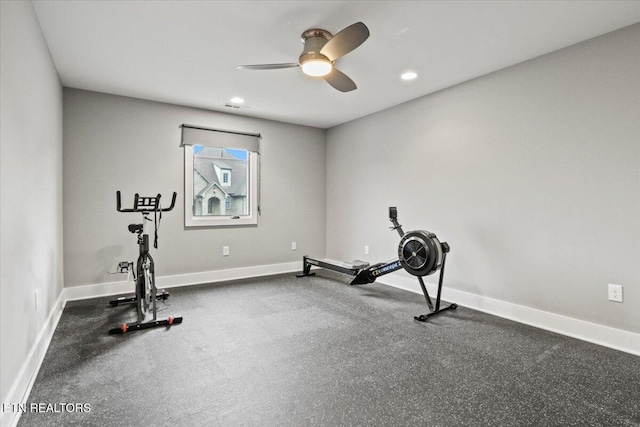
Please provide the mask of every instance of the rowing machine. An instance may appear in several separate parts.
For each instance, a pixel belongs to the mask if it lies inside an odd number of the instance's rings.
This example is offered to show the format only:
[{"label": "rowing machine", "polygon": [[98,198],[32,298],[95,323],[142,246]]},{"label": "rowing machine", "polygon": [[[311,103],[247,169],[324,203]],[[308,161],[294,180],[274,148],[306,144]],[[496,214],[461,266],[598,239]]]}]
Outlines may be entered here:
[{"label": "rowing machine", "polygon": [[[316,275],[311,270],[312,266],[319,267],[355,277],[349,285],[362,285],[372,283],[380,276],[402,269],[417,277],[430,312],[413,318],[422,322],[427,321],[429,317],[450,309],[457,309],[457,304],[453,303],[441,305],[441,295],[446,257],[450,250],[450,246],[445,242],[440,242],[434,233],[422,230],[412,231],[405,233],[397,220],[397,211],[396,207],[389,207],[389,218],[393,225],[392,230],[396,230],[401,238],[398,248],[398,258],[385,262],[372,265],[360,260],[347,263],[304,256],[302,272],[296,277],[303,277]],[[423,277],[434,273],[440,271],[437,294],[434,305],[423,280]]]}]

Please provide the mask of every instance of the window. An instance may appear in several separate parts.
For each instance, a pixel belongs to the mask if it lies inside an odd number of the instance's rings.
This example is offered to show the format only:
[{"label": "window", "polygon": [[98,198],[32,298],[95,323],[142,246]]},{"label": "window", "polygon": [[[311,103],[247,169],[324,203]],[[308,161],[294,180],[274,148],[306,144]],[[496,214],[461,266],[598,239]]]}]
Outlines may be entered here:
[{"label": "window", "polygon": [[[243,148],[232,148],[190,143],[203,141],[199,132],[206,132],[205,137],[210,133],[215,137],[214,143],[221,145],[220,139],[215,130],[191,127],[183,125],[183,141],[185,160],[185,227],[196,227],[256,225],[258,213],[258,166],[259,156],[257,150],[244,149],[253,147],[240,144],[236,141],[234,145]],[[188,131],[185,138],[185,127]]]}]

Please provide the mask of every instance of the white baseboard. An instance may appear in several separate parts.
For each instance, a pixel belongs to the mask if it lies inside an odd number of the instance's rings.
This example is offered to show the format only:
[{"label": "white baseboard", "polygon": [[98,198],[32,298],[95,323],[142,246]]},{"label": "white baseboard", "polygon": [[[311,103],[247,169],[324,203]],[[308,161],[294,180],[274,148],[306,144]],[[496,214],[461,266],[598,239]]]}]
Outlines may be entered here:
[{"label": "white baseboard", "polygon": [[[7,399],[3,404],[3,408],[8,405],[19,403],[26,403],[29,395],[47,351],[49,345],[62,314],[65,302],[63,290],[54,305],[20,370],[8,394]],[[12,427],[16,426],[21,415],[19,411],[5,411],[3,410],[1,414],[0,426],[5,427]]]},{"label": "white baseboard", "polygon": [[[449,288],[443,287],[442,294],[442,299],[446,301],[511,320],[560,334],[625,352],[640,356],[640,334],[622,330],[532,308]],[[379,279],[380,283],[416,293],[422,294],[418,281],[413,278],[407,278],[393,273]],[[427,289],[432,298],[437,294],[437,284],[426,283]]]},{"label": "white baseboard", "polygon": [[[167,276],[158,276],[156,280],[156,285],[159,289],[203,284],[273,275],[298,271],[301,269],[301,261],[276,264],[244,267],[239,268],[191,273]],[[132,281],[119,281],[90,285],[86,285],[70,287],[64,289],[65,301],[79,300],[114,295],[132,293],[134,290]]]},{"label": "white baseboard", "polygon": [[302,261],[297,261],[285,263],[245,267],[239,268],[177,275],[160,277],[157,281],[158,288],[167,288],[191,285],[197,285],[207,283],[211,283],[274,275],[278,274],[289,273],[301,270],[302,266]]}]

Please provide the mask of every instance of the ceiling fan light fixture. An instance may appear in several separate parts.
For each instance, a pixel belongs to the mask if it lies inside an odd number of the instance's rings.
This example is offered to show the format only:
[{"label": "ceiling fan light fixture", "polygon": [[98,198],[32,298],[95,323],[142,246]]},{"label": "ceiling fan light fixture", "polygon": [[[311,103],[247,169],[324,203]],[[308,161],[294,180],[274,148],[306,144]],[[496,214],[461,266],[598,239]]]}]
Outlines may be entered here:
[{"label": "ceiling fan light fixture", "polygon": [[316,77],[320,77],[325,76],[331,72],[333,68],[333,63],[330,61],[323,55],[315,53],[309,53],[304,55],[300,58],[300,62],[303,73],[310,76]]},{"label": "ceiling fan light fixture", "polygon": [[333,67],[330,61],[320,59],[308,61],[302,64],[302,71],[309,76],[313,76],[317,77],[324,76],[330,73]]}]

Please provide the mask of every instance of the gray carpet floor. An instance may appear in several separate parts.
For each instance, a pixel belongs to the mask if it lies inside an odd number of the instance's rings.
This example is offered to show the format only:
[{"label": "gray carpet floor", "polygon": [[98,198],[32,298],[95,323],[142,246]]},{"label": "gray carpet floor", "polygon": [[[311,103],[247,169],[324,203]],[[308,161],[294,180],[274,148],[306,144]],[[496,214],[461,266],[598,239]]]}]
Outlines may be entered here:
[{"label": "gray carpet floor", "polygon": [[159,305],[160,315],[184,315],[184,324],[115,336],[107,335],[107,330],[136,317],[132,307],[110,307],[106,298],[67,303],[31,393],[29,403],[89,403],[90,412],[23,414],[18,426],[475,426],[640,426],[640,357],[627,354],[461,307],[421,323],[412,318],[427,311],[422,296],[378,284],[357,287],[347,286],[348,278],[324,271],[320,276],[297,279],[291,275],[171,289],[168,301]]}]

